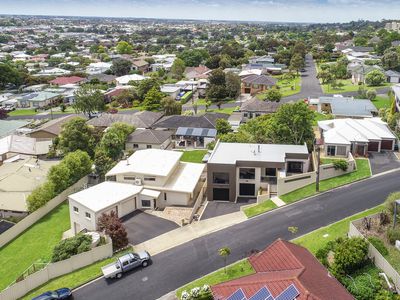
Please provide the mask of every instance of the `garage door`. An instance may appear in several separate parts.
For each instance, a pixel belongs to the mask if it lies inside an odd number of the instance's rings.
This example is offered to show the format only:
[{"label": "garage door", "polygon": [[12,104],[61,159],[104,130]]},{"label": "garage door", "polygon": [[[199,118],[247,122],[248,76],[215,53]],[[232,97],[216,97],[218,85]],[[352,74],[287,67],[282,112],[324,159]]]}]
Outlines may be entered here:
[{"label": "garage door", "polygon": [[379,147],[379,142],[369,142],[368,145],[368,151],[376,151],[374,152],[378,151]]},{"label": "garage door", "polygon": [[125,216],[126,215],[132,212],[136,209],[136,198],[132,198],[126,201],[121,203],[121,213],[119,217]]},{"label": "garage door", "polygon": [[229,201],[229,189],[227,188],[214,188],[213,191],[213,200],[225,201]]},{"label": "garage door", "polygon": [[239,186],[239,195],[242,196],[255,196],[255,184],[245,184],[241,183]]},{"label": "garage door", "polygon": [[382,140],[381,143],[381,150],[392,150],[393,148],[393,140]]}]

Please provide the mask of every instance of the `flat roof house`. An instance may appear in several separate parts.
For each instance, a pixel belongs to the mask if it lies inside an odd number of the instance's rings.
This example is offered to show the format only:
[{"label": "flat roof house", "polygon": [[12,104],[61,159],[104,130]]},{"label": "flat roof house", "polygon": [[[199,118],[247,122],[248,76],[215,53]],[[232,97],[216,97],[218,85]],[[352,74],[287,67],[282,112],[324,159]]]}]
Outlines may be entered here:
[{"label": "flat roof house", "polygon": [[235,202],[240,198],[256,198],[259,190],[279,191],[279,183],[278,178],[288,177],[294,174],[300,174],[308,172],[310,168],[310,156],[306,145],[255,144],[241,143],[226,143],[218,142],[209,158],[207,166],[207,195],[208,201],[218,200]]},{"label": "flat roof house", "polygon": [[362,156],[366,155],[368,151],[375,152],[379,152],[383,150],[389,151],[393,151],[396,140],[396,136],[391,132],[386,123],[379,118],[367,118],[363,119],[338,119],[322,121],[317,122],[322,134],[324,145],[324,154],[327,156],[340,156],[347,157],[349,152],[353,154]]}]

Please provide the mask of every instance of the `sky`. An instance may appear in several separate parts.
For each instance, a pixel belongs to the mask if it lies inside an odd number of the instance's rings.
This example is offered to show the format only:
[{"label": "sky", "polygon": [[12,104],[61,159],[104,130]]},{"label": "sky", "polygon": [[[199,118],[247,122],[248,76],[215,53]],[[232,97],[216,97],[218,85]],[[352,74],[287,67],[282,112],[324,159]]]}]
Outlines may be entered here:
[{"label": "sky", "polygon": [[395,19],[400,18],[400,0],[297,0],[291,1],[285,0],[163,0],[0,0],[0,14],[50,15],[77,16],[131,17],[212,20],[234,20],[257,21],[286,22],[344,22],[361,19],[368,20]]}]

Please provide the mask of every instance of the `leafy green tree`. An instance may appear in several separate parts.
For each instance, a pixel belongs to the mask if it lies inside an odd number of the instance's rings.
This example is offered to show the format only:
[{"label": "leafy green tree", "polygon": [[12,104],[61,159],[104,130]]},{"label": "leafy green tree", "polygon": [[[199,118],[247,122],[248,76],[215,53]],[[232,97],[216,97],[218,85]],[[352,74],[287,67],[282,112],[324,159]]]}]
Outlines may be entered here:
[{"label": "leafy green tree", "polygon": [[221,105],[221,102],[225,101],[228,95],[227,94],[226,82],[225,77],[225,73],[220,69],[216,69],[211,72],[211,74],[209,77],[209,83],[206,91],[206,95],[208,99],[215,103],[219,106]]},{"label": "leafy green tree", "polygon": [[226,134],[233,130],[232,129],[231,126],[227,120],[223,119],[217,119],[216,124],[216,129],[219,135],[220,134]]},{"label": "leafy green tree", "polygon": [[140,81],[137,85],[136,90],[137,96],[138,96],[140,100],[144,100],[146,96],[146,95],[152,88],[156,88],[158,90],[160,89],[160,85],[158,80],[154,78],[147,78],[145,79]]},{"label": "leafy green tree", "polygon": [[185,63],[182,59],[178,58],[176,58],[172,66],[171,67],[171,73],[172,77],[179,80],[180,79],[181,79],[185,70]]},{"label": "leafy green tree", "polygon": [[375,89],[369,89],[366,94],[367,98],[368,99],[372,101],[373,99],[374,101],[377,96],[377,93]]},{"label": "leafy green tree", "polygon": [[134,131],[134,127],[124,123],[115,123],[109,128],[103,136],[100,143],[100,147],[105,153],[108,157],[115,161],[121,157],[124,149],[126,140],[129,134]]},{"label": "leafy green tree", "polygon": [[237,74],[230,72],[226,73],[225,76],[226,88],[227,96],[230,98],[235,99],[240,95],[241,87],[241,82],[240,78]]},{"label": "leafy green tree", "polygon": [[298,73],[304,67],[305,63],[304,59],[300,54],[296,53],[297,54],[294,54],[290,61],[290,65],[289,68],[290,70],[294,70]]},{"label": "leafy green tree", "polygon": [[18,85],[22,84],[22,80],[23,80],[21,75],[16,68],[13,67],[8,64],[4,63],[0,63],[0,89],[4,88],[9,84],[13,84]]},{"label": "leafy green tree", "polygon": [[71,185],[71,177],[70,170],[67,165],[66,165],[62,163],[59,164],[51,167],[47,176],[47,179],[54,184],[54,188],[56,193],[59,194]]},{"label": "leafy green tree", "polygon": [[103,95],[100,89],[94,86],[90,85],[83,85],[74,93],[75,99],[73,106],[77,112],[81,112],[87,115],[91,118],[91,115],[95,112],[100,112],[105,110],[105,104]]},{"label": "leafy green tree", "polygon": [[111,68],[110,68],[112,73],[117,76],[123,76],[128,74],[131,70],[132,66],[132,62],[129,62],[131,61],[124,59],[121,58],[113,60]]},{"label": "leafy green tree", "polygon": [[396,48],[393,47],[386,50],[385,50],[384,54],[382,58],[382,64],[385,70],[393,69],[398,69],[400,66],[400,55]]},{"label": "leafy green tree", "polygon": [[209,58],[209,53],[204,49],[187,49],[177,56],[184,61],[185,66],[190,67],[194,67],[198,66]]},{"label": "leafy green tree", "polygon": [[161,101],[161,106],[165,114],[165,115],[169,116],[170,115],[180,115],[182,111],[182,104],[178,101],[177,101],[170,97],[164,97]]},{"label": "leafy green tree", "polygon": [[367,85],[372,86],[379,86],[384,84],[386,80],[386,77],[384,73],[379,70],[373,70],[367,74],[365,80]]},{"label": "leafy green tree", "polygon": [[78,117],[72,119],[66,123],[62,125],[62,129],[59,138],[59,147],[64,154],[78,150],[85,151],[90,154],[93,154],[93,150],[94,142],[91,129],[87,124],[85,119]]},{"label": "leafy green tree", "polygon": [[268,90],[267,89],[266,96],[266,100],[275,102],[279,102],[281,100],[282,96],[281,92],[276,88],[272,88]]},{"label": "leafy green tree", "polygon": [[96,173],[103,179],[104,179],[105,174],[115,166],[115,162],[112,158],[108,156],[108,153],[101,147],[97,147],[95,152],[95,156],[94,160],[95,168]]},{"label": "leafy green tree", "polygon": [[121,41],[117,44],[116,49],[119,54],[131,54],[133,50],[133,46],[127,42],[125,41]]},{"label": "leafy green tree", "polygon": [[164,95],[162,92],[160,92],[158,88],[154,86],[154,87],[150,89],[146,95],[144,100],[143,103],[143,107],[147,110],[149,111],[156,110],[160,109],[161,105],[161,100],[163,99]]},{"label": "leafy green tree", "polygon": [[78,150],[67,154],[63,159],[61,163],[66,166],[69,170],[70,174],[70,183],[72,184],[78,181],[83,177],[89,174],[92,170],[92,162],[88,153],[80,150]]},{"label": "leafy green tree", "polygon": [[56,196],[55,188],[53,183],[49,181],[48,181],[36,188],[31,192],[27,198],[27,204],[29,212],[33,212],[43,206],[49,201]]}]

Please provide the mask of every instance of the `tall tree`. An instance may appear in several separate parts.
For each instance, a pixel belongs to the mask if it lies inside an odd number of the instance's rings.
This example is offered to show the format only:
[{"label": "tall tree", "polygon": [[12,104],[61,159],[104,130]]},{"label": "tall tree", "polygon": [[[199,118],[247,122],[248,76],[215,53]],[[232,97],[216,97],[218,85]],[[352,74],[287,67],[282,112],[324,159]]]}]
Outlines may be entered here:
[{"label": "tall tree", "polygon": [[22,84],[22,77],[21,75],[16,68],[13,67],[8,64],[4,63],[0,63],[0,89],[4,88],[9,84],[13,84],[17,85]]},{"label": "tall tree", "polygon": [[85,151],[91,155],[93,154],[93,150],[92,150],[94,146],[92,134],[90,127],[87,124],[85,119],[78,117],[72,119],[66,123],[62,125],[62,128],[59,139],[59,143],[58,145],[64,154],[78,150]]},{"label": "tall tree", "polygon": [[121,41],[117,44],[116,49],[119,54],[131,54],[133,50],[133,46],[127,42],[125,41]]},{"label": "tall tree", "polygon": [[91,118],[92,114],[96,112],[100,112],[105,110],[105,104],[103,95],[101,90],[92,85],[83,85],[74,93],[75,101],[73,107],[77,112],[81,112],[87,115]]},{"label": "tall tree", "polygon": [[143,107],[147,110],[151,111],[160,109],[161,105],[161,100],[163,99],[164,95],[162,92],[160,92],[158,88],[154,86],[146,95],[144,100],[143,103]]},{"label": "tall tree", "polygon": [[147,78],[145,79],[140,81],[137,85],[136,90],[137,96],[138,96],[140,100],[144,100],[145,97],[148,92],[154,87],[158,90],[160,89],[160,85],[158,80],[154,78]]},{"label": "tall tree", "polygon": [[161,105],[164,111],[165,115],[169,116],[170,115],[180,115],[182,111],[182,104],[178,101],[177,101],[170,97],[164,97],[161,102]]},{"label": "tall tree", "polygon": [[104,213],[99,217],[97,225],[98,231],[104,231],[108,235],[109,235],[112,241],[114,251],[122,248],[128,245],[128,241],[126,229],[118,217],[116,213],[112,210],[108,215]]},{"label": "tall tree", "polygon": [[174,78],[179,80],[180,79],[181,79],[185,70],[185,64],[183,60],[179,58],[176,58],[171,68],[171,74],[173,77]]},{"label": "tall tree", "polygon": [[240,95],[241,87],[241,82],[240,77],[232,72],[229,72],[225,74],[226,88],[227,92],[227,96],[230,98],[235,99]]},{"label": "tall tree", "polygon": [[298,73],[303,68],[305,63],[304,64],[304,59],[300,54],[296,53],[297,54],[294,54],[290,61],[290,66],[288,67],[292,70],[294,70]]},{"label": "tall tree", "polygon": [[225,77],[225,73],[220,69],[216,69],[211,72],[211,74],[208,79],[209,83],[206,91],[206,95],[208,99],[220,106],[223,101],[226,100],[227,96],[226,82]]},{"label": "tall tree", "polygon": [[131,70],[132,66],[132,64],[130,61],[125,59],[120,58],[118,59],[113,60],[111,68],[111,71],[114,75],[119,76],[127,75]]}]

